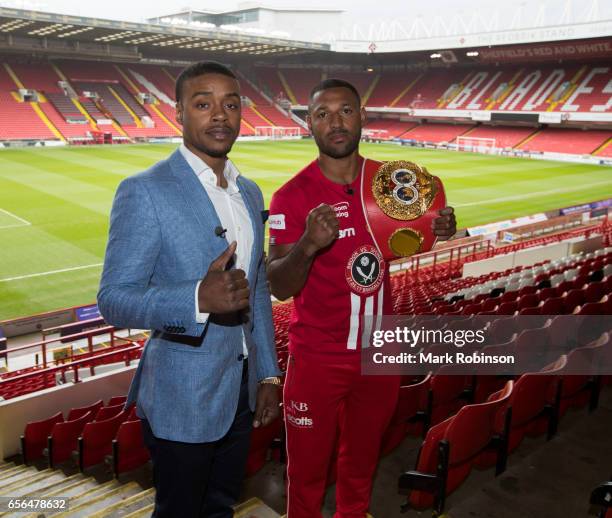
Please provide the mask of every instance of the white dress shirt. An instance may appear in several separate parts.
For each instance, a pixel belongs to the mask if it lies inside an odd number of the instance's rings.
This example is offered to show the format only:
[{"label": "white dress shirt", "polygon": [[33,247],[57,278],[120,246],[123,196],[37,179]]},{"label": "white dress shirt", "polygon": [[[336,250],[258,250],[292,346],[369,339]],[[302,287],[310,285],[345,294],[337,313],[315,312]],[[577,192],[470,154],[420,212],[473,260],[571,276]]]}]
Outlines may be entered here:
[{"label": "white dress shirt", "polygon": [[[181,144],[179,150],[198,178],[210,199],[219,218],[221,225],[226,231],[225,237],[228,243],[236,241],[237,245],[235,256],[235,268],[244,270],[248,278],[254,235],[250,215],[238,188],[237,179],[240,173],[233,163],[227,158],[223,174],[228,184],[226,189],[217,185],[217,177],[211,168],[200,158],[188,149],[185,145]],[[196,286],[195,295],[196,321],[201,324],[206,324],[210,314],[199,312],[198,295],[201,280]],[[243,353],[246,357],[248,353],[245,340],[243,334]],[[220,236],[211,236],[211,239],[224,239]]]}]

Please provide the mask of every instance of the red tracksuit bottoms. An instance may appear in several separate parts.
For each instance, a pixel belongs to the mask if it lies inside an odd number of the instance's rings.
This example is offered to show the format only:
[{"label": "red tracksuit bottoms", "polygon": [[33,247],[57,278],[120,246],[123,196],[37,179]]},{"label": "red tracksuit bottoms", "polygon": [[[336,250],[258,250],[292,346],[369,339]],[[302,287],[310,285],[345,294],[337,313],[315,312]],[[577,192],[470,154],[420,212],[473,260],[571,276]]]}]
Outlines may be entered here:
[{"label": "red tracksuit bottoms", "polygon": [[381,438],[395,410],[401,378],[394,376],[361,376],[360,354],[341,357],[299,352],[290,355],[284,387],[284,400],[288,457],[287,518],[320,518],[328,471],[337,447],[336,518],[365,518],[369,505],[372,481],[379,457]]}]

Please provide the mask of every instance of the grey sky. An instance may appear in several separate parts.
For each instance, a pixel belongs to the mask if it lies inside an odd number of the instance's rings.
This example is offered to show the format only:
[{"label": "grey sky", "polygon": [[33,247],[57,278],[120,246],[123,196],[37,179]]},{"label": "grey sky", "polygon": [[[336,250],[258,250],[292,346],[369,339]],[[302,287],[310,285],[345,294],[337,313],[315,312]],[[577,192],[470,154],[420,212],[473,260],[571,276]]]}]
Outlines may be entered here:
[{"label": "grey sky", "polygon": [[[301,1],[297,0],[263,0],[259,2],[247,2],[251,5],[261,5],[273,7],[332,7],[346,10],[342,18],[342,25],[345,30],[355,24],[365,27],[369,24],[389,22],[412,23],[416,18],[431,23],[437,18],[444,24],[450,24],[458,15],[468,22],[462,25],[470,26],[476,18],[482,19],[482,25],[487,26],[491,20],[497,20],[495,30],[513,20],[514,29],[538,26],[612,19],[612,0],[506,0],[502,2],[490,0],[387,0],[380,2],[369,0],[337,0],[333,2],[318,0]],[[153,17],[171,14],[186,8],[218,10],[231,10],[248,3],[244,1],[222,0],[180,0],[176,2],[157,0],[105,0],[101,2],[77,2],[73,0],[0,0],[0,6],[30,9],[59,13],[140,22]]]}]

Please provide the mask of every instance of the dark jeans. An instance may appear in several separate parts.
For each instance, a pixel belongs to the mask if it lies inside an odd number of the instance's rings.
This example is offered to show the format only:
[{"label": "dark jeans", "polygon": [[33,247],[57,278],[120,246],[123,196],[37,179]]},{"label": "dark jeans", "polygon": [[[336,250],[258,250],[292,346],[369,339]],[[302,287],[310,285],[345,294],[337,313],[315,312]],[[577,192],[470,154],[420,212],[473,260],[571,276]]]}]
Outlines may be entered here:
[{"label": "dark jeans", "polygon": [[154,518],[232,518],[233,514],[232,506],[238,501],[250,443],[253,415],[248,404],[247,367],[245,362],[238,406],[234,421],[226,435],[219,440],[207,443],[186,443],[159,439],[154,436],[147,420],[142,420],[144,441],[151,454],[154,472],[154,483],[156,491]]}]

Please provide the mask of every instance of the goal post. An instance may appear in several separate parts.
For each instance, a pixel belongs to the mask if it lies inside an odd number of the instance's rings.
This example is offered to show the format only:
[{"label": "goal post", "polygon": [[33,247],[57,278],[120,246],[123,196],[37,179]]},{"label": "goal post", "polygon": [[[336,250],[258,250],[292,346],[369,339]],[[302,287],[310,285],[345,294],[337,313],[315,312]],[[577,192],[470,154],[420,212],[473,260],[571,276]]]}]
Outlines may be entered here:
[{"label": "goal post", "polygon": [[456,139],[456,151],[466,151],[483,153],[487,153],[489,154],[497,152],[496,139],[494,138],[484,138],[465,136],[458,136]]},{"label": "goal post", "polygon": [[255,126],[255,136],[261,136],[266,137],[271,139],[275,139],[292,138],[300,137],[301,133],[301,128],[297,126],[290,127],[272,126]]}]

